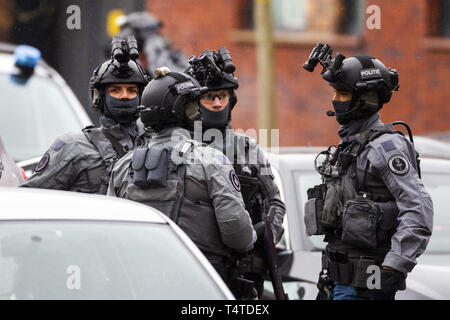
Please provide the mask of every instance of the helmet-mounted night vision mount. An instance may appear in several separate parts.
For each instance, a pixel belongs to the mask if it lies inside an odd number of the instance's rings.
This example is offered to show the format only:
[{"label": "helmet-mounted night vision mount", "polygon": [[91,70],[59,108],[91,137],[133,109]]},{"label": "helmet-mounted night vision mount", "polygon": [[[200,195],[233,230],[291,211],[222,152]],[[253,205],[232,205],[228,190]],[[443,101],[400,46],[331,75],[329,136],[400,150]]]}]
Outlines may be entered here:
[{"label": "helmet-mounted night vision mount", "polygon": [[304,69],[312,73],[319,62],[322,65],[323,69],[321,73],[323,79],[329,82],[333,82],[336,78],[340,71],[339,69],[342,64],[342,62],[346,57],[340,53],[337,53],[335,58],[332,58],[332,54],[333,50],[331,48],[328,44],[317,43],[317,44],[313,49],[307,60],[303,65]]},{"label": "helmet-mounted night vision mount", "polygon": [[205,49],[199,57],[191,56],[188,61],[191,66],[188,70],[188,74],[192,75],[196,79],[203,85],[211,88],[209,89],[219,89],[223,88],[238,89],[238,80],[232,75],[236,68],[232,61],[230,53],[225,47],[221,47],[218,51]]},{"label": "helmet-mounted night vision mount", "polygon": [[111,51],[111,59],[115,60],[120,63],[117,74],[116,76],[120,77],[120,75],[126,75],[128,70],[130,69],[128,62],[131,60],[135,61],[139,56],[137,41],[133,35],[128,35],[126,40],[118,36],[114,36],[112,40]]}]

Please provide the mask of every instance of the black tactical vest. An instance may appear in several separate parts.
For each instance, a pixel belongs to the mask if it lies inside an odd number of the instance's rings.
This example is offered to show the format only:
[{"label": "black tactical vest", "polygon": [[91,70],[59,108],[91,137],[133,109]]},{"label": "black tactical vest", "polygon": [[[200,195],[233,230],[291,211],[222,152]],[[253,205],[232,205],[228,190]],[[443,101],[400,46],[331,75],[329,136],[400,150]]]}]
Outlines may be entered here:
[{"label": "black tactical vest", "polygon": [[353,249],[357,252],[363,252],[386,253],[390,248],[390,238],[395,230],[398,211],[394,198],[384,184],[380,177],[370,174],[368,170],[370,164],[368,160],[364,170],[358,170],[356,164],[357,158],[368,143],[374,140],[383,134],[392,134],[396,133],[391,124],[387,124],[382,126],[371,129],[342,142],[332,156],[331,164],[337,166],[336,174],[332,176],[324,176],[324,183],[308,190],[308,201],[305,207],[305,222],[308,235],[325,234],[325,241],[337,248]]},{"label": "black tactical vest", "polygon": [[[207,186],[204,181],[199,181],[193,177],[186,175],[186,168],[189,164],[189,160],[181,161],[189,156],[198,142],[191,140],[183,142],[182,146],[166,147],[155,145],[135,150],[133,154],[131,180],[126,189],[124,196],[125,198],[146,204],[164,213],[180,227],[199,248],[216,268],[220,268],[224,262],[223,258],[229,258],[231,253],[230,249],[226,247],[221,239],[213,205],[208,193]],[[178,157],[172,156],[175,151]]]},{"label": "black tactical vest", "polygon": [[105,165],[106,166],[93,169],[88,171],[88,179],[91,184],[98,185],[98,191],[96,193],[105,195],[107,191],[111,173],[115,163],[118,160],[127,153],[127,152],[114,137],[104,131],[102,127],[98,128],[91,126],[89,126],[83,129],[83,132],[87,138],[95,147],[99,153]]}]

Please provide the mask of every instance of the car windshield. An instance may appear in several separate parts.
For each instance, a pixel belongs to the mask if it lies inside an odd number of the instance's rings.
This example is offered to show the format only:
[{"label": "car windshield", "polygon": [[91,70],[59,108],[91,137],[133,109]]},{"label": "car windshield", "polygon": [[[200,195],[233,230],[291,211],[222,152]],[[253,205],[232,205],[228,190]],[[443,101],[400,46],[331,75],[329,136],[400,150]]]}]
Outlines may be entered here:
[{"label": "car windshield", "polygon": [[58,222],[54,221],[36,222],[0,222],[0,299],[166,299],[225,299],[222,292],[197,259],[168,225],[140,223],[108,222],[88,222],[78,221]]},{"label": "car windshield", "polygon": [[0,86],[3,91],[2,98],[0,104],[0,136],[1,136],[8,154],[16,161],[21,161],[41,156],[48,148],[57,136],[70,131],[75,131],[81,129],[82,125],[77,118],[60,88],[51,79],[36,75],[32,76],[26,84],[20,84],[12,80],[10,74],[0,74]]},{"label": "car windshield", "polygon": [[[427,247],[426,253],[430,253],[449,252],[450,244],[450,217],[447,213],[450,203],[450,174],[444,174],[428,173],[424,172],[422,177],[425,188],[432,198],[434,211],[433,234]],[[307,189],[313,186],[321,183],[320,176],[316,172],[310,171],[298,171],[294,173],[294,178],[297,184],[299,194],[298,201],[302,212],[307,199]],[[324,248],[326,244],[323,240],[324,236],[315,235],[308,238],[313,242],[314,247],[320,249]]]}]

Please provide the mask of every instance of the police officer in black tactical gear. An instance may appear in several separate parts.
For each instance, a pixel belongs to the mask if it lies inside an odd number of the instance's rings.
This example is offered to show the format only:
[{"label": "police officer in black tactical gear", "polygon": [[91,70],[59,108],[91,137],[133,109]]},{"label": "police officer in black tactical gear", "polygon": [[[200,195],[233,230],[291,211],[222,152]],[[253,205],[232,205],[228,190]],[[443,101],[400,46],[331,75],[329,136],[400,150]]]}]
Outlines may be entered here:
[{"label": "police officer in black tactical gear", "polygon": [[183,72],[189,66],[186,58],[180,50],[174,50],[171,41],[165,36],[161,34],[162,22],[150,13],[143,11],[128,14],[128,15],[119,17],[117,21],[120,28],[120,36],[125,37],[129,35],[134,35],[137,39],[140,56],[139,62],[146,70],[150,76],[153,76],[155,69],[163,66],[167,67],[174,72]]},{"label": "police officer in black tactical gear", "polygon": [[[334,90],[333,105],[334,111],[327,111],[328,116],[335,116],[341,126],[338,132],[342,142],[336,147],[332,146],[317,156],[315,166],[322,177],[323,183],[308,190],[308,201],[305,206],[305,222],[307,235],[325,235],[324,241],[328,242],[322,258],[322,269],[319,279],[319,299],[349,300],[354,299],[394,299],[397,291],[405,289],[405,280],[416,264],[416,259],[425,251],[432,232],[433,218],[433,208],[432,201],[421,180],[418,154],[414,148],[411,131],[404,122],[382,124],[378,111],[390,100],[393,91],[398,90],[398,75],[395,69],[388,68],[380,61],[374,57],[362,55],[345,58],[340,52],[333,59],[331,47],[318,43],[303,67],[311,73],[319,62],[323,67],[322,76]],[[392,127],[398,124],[406,125],[410,137],[410,141]]]},{"label": "police officer in black tactical gear", "polygon": [[[270,164],[255,140],[242,134],[235,133],[230,124],[232,111],[237,102],[235,91],[238,87],[238,80],[233,74],[235,68],[229,52],[224,46],[217,50],[206,50],[197,58],[193,56],[189,60],[191,66],[187,71],[209,90],[200,97],[201,128],[203,134],[196,133],[196,138],[201,137],[203,142],[223,152],[232,163],[241,184],[241,190],[247,211],[249,212],[256,230],[260,230],[258,240],[252,255],[238,259],[235,263],[237,267],[233,270],[233,277],[240,279],[235,284],[234,292],[237,297],[243,299],[261,298],[263,293],[264,277],[267,272],[267,268],[263,240],[263,225],[269,208],[273,207],[270,226],[274,243],[280,242],[284,230],[282,225],[285,212],[285,206],[281,200],[279,191],[270,168]],[[254,282],[254,289],[244,284],[246,280]],[[278,284],[282,287],[281,279]],[[280,296],[284,296],[283,292]]]},{"label": "police officer in black tactical gear", "polygon": [[142,67],[136,61],[138,56],[136,40],[132,37],[125,39],[115,37],[112,42],[112,58],[96,68],[90,81],[93,108],[102,113],[101,121],[101,127],[97,128],[91,126],[87,127],[80,132],[66,134],[56,139],[37,165],[34,174],[21,186],[28,187],[76,191],[80,192],[106,194],[110,173],[115,162],[134,148],[144,145],[149,137],[142,124],[138,119],[138,108],[142,92],[149,79]]},{"label": "police officer in black tactical gear", "polygon": [[187,129],[192,128],[193,114],[199,115],[198,99],[202,89],[196,80],[187,74],[172,72],[166,68],[156,69],[157,77],[151,81],[145,89],[142,97],[141,116],[142,122],[156,132],[145,148],[136,149],[118,161],[113,168],[107,195],[137,201],[158,209],[170,218],[185,232],[204,254],[230,287],[229,259],[236,254],[243,254],[251,250],[257,238],[248,213],[245,209],[240,190],[240,185],[232,165],[222,152],[191,139],[191,132]]}]

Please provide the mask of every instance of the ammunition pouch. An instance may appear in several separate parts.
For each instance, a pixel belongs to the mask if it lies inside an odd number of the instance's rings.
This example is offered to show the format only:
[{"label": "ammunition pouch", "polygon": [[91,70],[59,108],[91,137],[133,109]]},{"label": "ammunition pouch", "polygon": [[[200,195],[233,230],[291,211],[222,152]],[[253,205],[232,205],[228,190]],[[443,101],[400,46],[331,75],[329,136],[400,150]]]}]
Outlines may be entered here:
[{"label": "ammunition pouch", "polygon": [[326,233],[321,223],[320,218],[323,211],[324,204],[324,200],[315,198],[312,198],[307,201],[305,205],[305,209],[304,221],[305,223],[307,236],[316,235],[322,235]]},{"label": "ammunition pouch", "polygon": [[132,167],[134,171],[133,180],[133,184],[134,184],[141,188],[158,187],[167,187],[167,177],[169,162],[168,149],[155,145],[149,148],[137,149],[133,154],[132,163]]},{"label": "ammunition pouch", "polygon": [[341,193],[341,189],[340,184],[336,183],[330,185],[327,189],[325,197],[323,211],[320,220],[321,224],[326,227],[333,228],[338,228],[338,219],[341,211],[342,213],[340,198]]},{"label": "ammunition pouch", "polygon": [[325,233],[326,228],[337,228],[339,224],[339,220],[341,209],[341,188],[339,184],[339,180],[334,179],[331,183],[318,185],[307,190],[309,200],[305,203],[305,222],[307,234],[308,236],[315,235],[321,235]]},{"label": "ammunition pouch", "polygon": [[248,275],[256,272],[254,263],[256,258],[252,253],[247,253],[236,258],[231,265],[230,272],[230,288],[233,293],[237,299],[242,300],[249,300],[258,297],[258,293],[255,282]]},{"label": "ammunition pouch", "polygon": [[327,270],[327,280],[344,285],[350,285],[357,288],[367,289],[367,280],[372,274],[369,269],[370,266],[380,266],[382,262],[382,257],[362,256],[349,256],[346,251],[336,250],[327,248],[327,249],[323,251],[323,255],[322,259],[323,269]]}]

